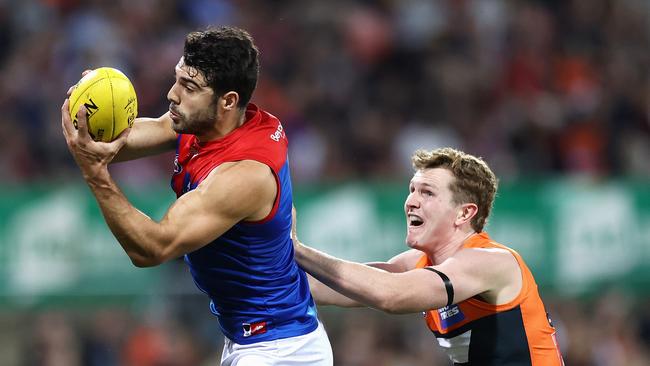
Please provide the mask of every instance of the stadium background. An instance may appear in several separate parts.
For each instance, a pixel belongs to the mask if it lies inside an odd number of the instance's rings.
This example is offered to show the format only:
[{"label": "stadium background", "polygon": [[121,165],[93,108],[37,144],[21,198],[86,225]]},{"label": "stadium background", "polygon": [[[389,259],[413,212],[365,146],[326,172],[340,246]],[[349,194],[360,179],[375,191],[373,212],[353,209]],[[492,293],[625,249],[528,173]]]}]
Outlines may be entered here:
[{"label": "stadium background", "polygon": [[[410,173],[409,154],[417,147],[455,146],[485,158],[499,176],[502,184],[488,232],[521,252],[532,267],[559,332],[558,338],[568,365],[650,365],[650,2],[643,0],[463,0],[304,1],[0,0],[0,290],[0,365],[172,366],[217,364],[222,340],[205,298],[196,289],[180,260],[152,269],[135,269],[111,236],[68,153],[60,131],[59,110],[67,89],[84,69],[105,66],[119,67],[133,80],[139,99],[141,116],[158,116],[167,109],[166,95],[186,32],[212,24],[235,24],[251,31],[261,51],[262,72],[254,101],[279,116],[288,132],[301,236],[309,244],[345,258],[364,261],[385,259],[404,249],[402,206]],[[395,366],[448,365],[418,314],[392,317],[371,310],[320,308],[334,348],[336,366],[384,365]],[[167,184],[173,161],[167,156],[112,166],[114,174],[136,206],[158,219],[174,197]]]}]

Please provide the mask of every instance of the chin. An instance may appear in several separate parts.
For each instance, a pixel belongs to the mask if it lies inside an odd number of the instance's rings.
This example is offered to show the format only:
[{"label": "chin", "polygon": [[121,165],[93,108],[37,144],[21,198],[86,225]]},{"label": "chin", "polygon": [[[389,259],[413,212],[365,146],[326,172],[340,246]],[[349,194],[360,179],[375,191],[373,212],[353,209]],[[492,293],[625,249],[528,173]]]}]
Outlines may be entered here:
[{"label": "chin", "polygon": [[433,242],[430,236],[425,233],[421,233],[413,234],[408,233],[405,240],[407,246],[413,249],[416,249],[424,252],[426,248],[430,248]]},{"label": "chin", "polygon": [[419,241],[415,238],[410,238],[412,237],[407,236],[405,241],[407,246],[413,249],[420,249]]},{"label": "chin", "polygon": [[186,125],[181,122],[183,121],[177,121],[179,122],[174,122],[172,125],[172,129],[178,134],[191,134],[191,130],[190,132],[186,127]]}]

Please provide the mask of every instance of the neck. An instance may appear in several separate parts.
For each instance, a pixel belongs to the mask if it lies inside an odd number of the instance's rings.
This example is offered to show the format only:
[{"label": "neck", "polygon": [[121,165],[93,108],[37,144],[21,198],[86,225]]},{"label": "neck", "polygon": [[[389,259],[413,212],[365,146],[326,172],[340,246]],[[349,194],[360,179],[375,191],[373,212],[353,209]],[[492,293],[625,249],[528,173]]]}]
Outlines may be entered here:
[{"label": "neck", "polygon": [[196,135],[199,142],[206,142],[216,140],[224,137],[232,132],[236,129],[244,124],[246,114],[244,109],[235,108],[234,110],[225,112],[219,117],[219,114],[213,128],[200,135]]},{"label": "neck", "polygon": [[430,250],[426,251],[426,253],[433,265],[438,265],[462,249],[464,242],[470,237],[476,233],[475,231],[470,229],[471,230],[457,230],[449,239],[438,245],[436,245]]}]

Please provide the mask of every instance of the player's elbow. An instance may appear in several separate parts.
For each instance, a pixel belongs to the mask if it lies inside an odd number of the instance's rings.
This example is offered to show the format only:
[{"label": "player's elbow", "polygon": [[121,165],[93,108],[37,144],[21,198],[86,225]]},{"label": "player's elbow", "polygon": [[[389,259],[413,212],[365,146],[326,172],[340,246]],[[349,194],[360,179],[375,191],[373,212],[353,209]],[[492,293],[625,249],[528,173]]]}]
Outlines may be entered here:
[{"label": "player's elbow", "polygon": [[141,268],[145,268],[152,267],[157,265],[157,263],[151,260],[142,258],[140,257],[130,257],[132,264],[136,267]]},{"label": "player's elbow", "polygon": [[171,253],[168,245],[162,244],[170,241],[163,238],[149,238],[149,240],[144,239],[139,241],[140,245],[123,245],[123,246],[133,265],[140,268],[157,266],[172,258],[170,255]]},{"label": "player's elbow", "polygon": [[146,255],[139,253],[127,253],[132,263],[135,267],[142,268],[153,267],[162,264],[164,261],[162,256],[151,253]]},{"label": "player's elbow", "polygon": [[159,265],[160,263],[156,261],[146,260],[145,260],[138,258],[131,258],[132,264],[136,267],[140,268],[144,268],[153,267]]},{"label": "player's elbow", "polygon": [[389,314],[404,314],[409,312],[405,307],[404,300],[400,294],[393,294],[386,291],[378,300],[378,309]]},{"label": "player's elbow", "polygon": [[380,303],[377,310],[381,310],[383,312],[390,314],[399,314],[404,313],[399,310],[399,306],[394,301],[390,300],[386,300],[386,301]]}]

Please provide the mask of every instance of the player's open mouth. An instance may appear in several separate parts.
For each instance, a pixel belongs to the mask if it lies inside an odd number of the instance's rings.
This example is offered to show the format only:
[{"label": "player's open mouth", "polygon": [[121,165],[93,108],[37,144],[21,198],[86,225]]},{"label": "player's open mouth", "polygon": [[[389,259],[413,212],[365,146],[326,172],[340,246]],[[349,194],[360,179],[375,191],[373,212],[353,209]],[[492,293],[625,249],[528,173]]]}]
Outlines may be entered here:
[{"label": "player's open mouth", "polygon": [[407,219],[408,217],[408,225],[412,227],[416,227],[421,226],[424,222],[422,218],[414,214],[408,214]]}]

